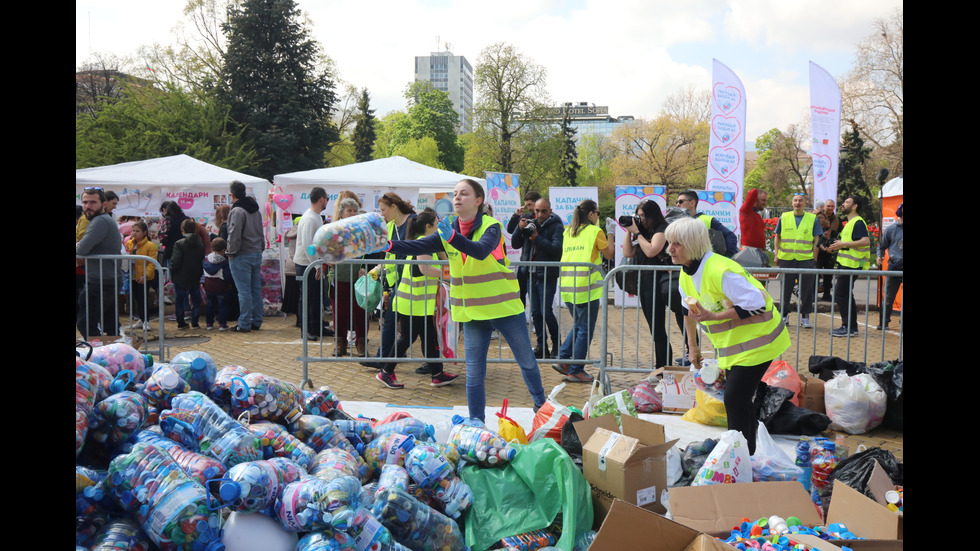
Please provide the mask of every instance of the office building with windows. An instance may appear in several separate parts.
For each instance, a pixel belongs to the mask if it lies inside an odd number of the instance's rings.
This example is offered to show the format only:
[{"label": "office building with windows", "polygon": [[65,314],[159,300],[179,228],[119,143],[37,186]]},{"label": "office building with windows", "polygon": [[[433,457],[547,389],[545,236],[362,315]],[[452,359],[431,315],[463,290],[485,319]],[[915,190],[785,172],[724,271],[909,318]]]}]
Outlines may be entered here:
[{"label": "office building with windows", "polygon": [[548,108],[545,116],[556,123],[560,123],[563,113],[567,113],[569,118],[569,124],[577,130],[577,137],[591,133],[609,138],[617,127],[635,120],[630,114],[616,117],[609,116],[609,106],[599,106],[585,102],[568,102],[559,106]]},{"label": "office building with windows", "polygon": [[474,78],[473,69],[465,57],[455,55],[450,51],[444,52],[433,52],[428,56],[415,56],[415,81],[423,80],[431,82],[436,89],[447,92],[459,117],[459,124],[457,130],[460,134],[472,131],[472,119]]}]

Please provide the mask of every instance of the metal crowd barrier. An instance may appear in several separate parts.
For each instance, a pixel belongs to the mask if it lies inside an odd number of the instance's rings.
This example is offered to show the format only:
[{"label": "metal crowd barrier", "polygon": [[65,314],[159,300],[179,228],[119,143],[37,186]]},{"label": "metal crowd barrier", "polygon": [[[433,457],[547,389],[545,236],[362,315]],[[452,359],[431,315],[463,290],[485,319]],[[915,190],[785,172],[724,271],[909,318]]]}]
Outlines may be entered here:
[{"label": "metal crowd barrier", "polygon": [[[788,319],[787,327],[793,346],[780,357],[791,363],[799,373],[805,371],[810,355],[838,356],[848,361],[871,363],[901,359],[904,341],[904,309],[894,315],[889,331],[874,332],[870,306],[877,302],[877,293],[873,293],[874,281],[883,286],[886,277],[904,276],[902,271],[779,268],[748,268],[749,272],[765,284],[781,314]],[[610,311],[609,295],[616,287],[616,276],[630,271],[647,272],[674,272],[671,287],[676,287],[680,266],[642,266],[626,265],[613,268],[605,277],[601,318],[601,357],[605,362],[599,367],[605,393],[611,391],[609,373],[632,373],[647,374],[653,369],[654,345],[648,329],[643,330],[639,303],[634,307],[636,312],[630,315],[621,304],[619,314]],[[833,297],[825,311],[826,301],[820,302],[819,283],[823,275],[833,275],[835,286],[840,276],[853,276],[855,281],[853,288],[859,328],[857,336],[833,337],[830,332],[843,324],[836,296],[829,290],[824,291]],[[818,278],[813,287],[813,311],[810,316],[812,328],[803,328],[800,324],[798,290],[792,294],[797,299],[788,311],[782,303],[782,286],[789,284],[800,275]],[[668,294],[666,304],[654,293],[653,298],[654,310],[666,308],[668,312],[665,321],[669,343],[674,335],[680,334],[680,346],[674,346],[671,355],[675,358],[686,357],[686,337],[683,324],[671,320],[674,293]],[[713,349],[700,333],[701,352],[710,358]],[[628,345],[627,334],[637,335],[635,343]],[[620,330],[619,339],[611,338],[610,331]],[[885,319],[880,311],[878,320]],[[849,311],[850,302],[843,306]]]},{"label": "metal crowd barrier", "polygon": [[[160,361],[166,361],[169,351],[164,339],[164,299],[162,290],[165,272],[156,259],[139,255],[76,255],[76,260],[85,261],[85,285],[79,297],[77,307],[76,326],[85,340],[103,335],[125,335],[131,337],[134,347],[144,353],[151,354]],[[141,296],[133,296],[133,282],[129,280],[129,291],[122,295],[121,290],[127,274],[131,274],[135,261],[145,261],[155,266],[160,287],[157,291],[158,324],[158,338],[152,341],[148,338],[151,326],[146,318],[134,324],[135,307],[140,299],[146,307],[146,317],[150,317],[150,305],[148,301],[148,285],[144,285]],[[120,296],[126,296],[122,304],[128,305],[129,325],[121,323],[119,317]],[[98,280],[102,283],[97,290],[89,288],[89,275],[98,273]]]},{"label": "metal crowd barrier", "polygon": [[[318,281],[307,275],[321,267],[328,276],[321,276],[320,284],[324,286],[320,296],[318,312],[322,312],[331,302],[328,296],[329,288],[338,289],[339,274],[346,267],[356,270],[348,285],[339,286],[348,292],[345,311],[332,313],[336,321],[338,313],[354,323],[356,303],[354,284],[359,276],[380,264],[397,266],[400,272],[405,265],[440,266],[439,285],[445,289],[445,297],[449,294],[448,261],[438,260],[399,260],[355,259],[346,261],[330,266],[319,260],[309,265],[303,275],[301,307],[303,312],[302,355],[296,358],[303,364],[302,386],[309,383],[309,363],[349,362],[354,361],[381,364],[412,362],[464,363],[461,357],[463,349],[462,328],[458,329],[456,344],[451,348],[452,356],[426,357],[415,352],[416,343],[410,344],[402,358],[397,355],[397,328],[391,353],[379,356],[375,354],[379,351],[378,332],[373,333],[375,340],[366,342],[363,353],[357,353],[354,339],[346,338],[349,356],[336,353],[345,339],[341,334],[328,335],[319,319],[312,326],[305,312],[310,294],[309,283]],[[579,267],[598,272],[601,278],[604,274],[600,266],[590,263],[575,263],[514,261],[510,268],[517,274],[518,268],[526,266],[535,270],[557,270]],[[555,336],[560,345],[571,326],[571,313],[563,315],[564,308],[559,308],[556,316],[558,324],[558,335],[552,335],[543,320],[543,343],[548,347]],[[515,363],[502,339],[494,337],[497,342],[495,355],[492,344],[487,363]],[[379,308],[365,314],[365,338],[374,325],[371,320],[372,314],[377,314],[383,332],[384,315]],[[395,313],[399,301],[407,299],[398,296],[397,289],[389,289],[389,309]],[[574,362],[596,365],[601,364],[601,358],[588,357]],[[533,346],[537,338],[534,334],[531,319],[528,314],[528,328]],[[533,275],[528,278],[528,305],[530,305],[531,286],[537,284]],[[414,333],[416,318],[409,316],[408,330]],[[421,329],[420,339],[429,339],[429,327]],[[539,362],[557,362],[557,359],[542,358]],[[560,287],[556,284],[555,296],[560,298]],[[543,317],[546,308],[551,308],[552,304],[542,305]],[[446,319],[438,326],[437,330],[445,328]],[[379,275],[379,283],[383,284],[384,274]],[[388,320],[398,318],[389,314]]]}]

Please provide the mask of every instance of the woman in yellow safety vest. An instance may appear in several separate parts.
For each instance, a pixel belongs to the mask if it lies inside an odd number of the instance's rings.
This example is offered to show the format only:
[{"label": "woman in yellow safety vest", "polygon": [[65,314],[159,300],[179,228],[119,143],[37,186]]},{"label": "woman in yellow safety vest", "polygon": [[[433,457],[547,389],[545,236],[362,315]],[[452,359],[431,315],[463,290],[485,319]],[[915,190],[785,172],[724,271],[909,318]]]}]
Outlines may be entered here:
[{"label": "woman in yellow safety vest", "polygon": [[601,263],[600,255],[608,259],[614,258],[614,243],[606,238],[606,234],[598,225],[600,217],[597,203],[592,200],[584,200],[575,208],[570,222],[564,231],[561,263],[593,263],[595,268],[583,266],[563,266],[560,271],[559,286],[561,297],[573,315],[574,323],[559,351],[559,363],[553,364],[553,368],[564,376],[567,382],[592,382],[595,378],[584,371],[584,364],[567,363],[569,359],[585,359],[595,330],[603,286],[599,267]]},{"label": "woman in yellow safety vest", "polygon": [[703,223],[693,218],[686,218],[670,223],[665,233],[672,262],[683,266],[679,287],[683,305],[687,310],[686,325],[690,360],[696,367],[701,368],[702,358],[697,340],[697,323],[701,324],[714,348],[719,367],[728,373],[724,397],[729,429],[740,431],[747,440],[750,454],[754,453],[758,421],[753,404],[753,398],[770,364],[789,347],[790,341],[784,322],[774,307],[772,299],[763,286],[737,263],[723,256],[712,253],[707,229]]},{"label": "woman in yellow safety vest", "polygon": [[[394,304],[399,326],[399,334],[396,353],[398,357],[405,357],[406,352],[417,338],[421,337],[423,354],[427,358],[439,357],[440,353],[434,319],[437,292],[441,283],[442,267],[437,265],[420,265],[404,264],[402,276],[395,293]],[[437,230],[437,215],[434,210],[427,208],[414,221],[407,235],[409,241],[433,235]],[[416,369],[416,373],[431,375],[431,386],[437,387],[451,384],[459,375],[444,372],[442,362],[430,362]],[[433,260],[432,256],[426,255],[406,256],[406,260]],[[437,253],[441,259],[446,260],[446,253]]]},{"label": "woman in yellow safety vest", "polygon": [[495,328],[508,343],[520,368],[523,379],[533,400],[535,410],[545,402],[545,395],[525,320],[524,306],[520,299],[518,282],[503,251],[501,224],[486,213],[485,191],[479,183],[464,178],[454,188],[454,208],[457,218],[450,223],[445,217],[438,223],[437,233],[417,240],[391,241],[387,252],[404,255],[446,253],[450,264],[450,307],[453,320],[462,322],[463,328],[467,375],[466,390],[470,417],[485,420],[485,388],[486,362],[491,334]]}]

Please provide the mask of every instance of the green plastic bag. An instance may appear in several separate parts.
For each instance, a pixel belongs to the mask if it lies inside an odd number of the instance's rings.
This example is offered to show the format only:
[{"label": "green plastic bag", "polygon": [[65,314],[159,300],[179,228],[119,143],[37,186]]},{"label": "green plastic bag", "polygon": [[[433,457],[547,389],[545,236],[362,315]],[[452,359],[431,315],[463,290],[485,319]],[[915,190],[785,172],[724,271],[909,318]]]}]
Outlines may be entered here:
[{"label": "green plastic bag", "polygon": [[354,286],[355,295],[357,304],[364,310],[369,313],[376,309],[381,301],[382,291],[381,282],[368,275],[363,275],[358,278]]},{"label": "green plastic bag", "polygon": [[555,546],[566,551],[572,551],[578,535],[592,529],[593,511],[590,486],[566,452],[553,439],[542,439],[528,445],[512,445],[519,450],[514,460],[503,468],[482,468],[475,466],[463,467],[460,477],[473,491],[476,500],[466,514],[465,521],[466,544],[474,551],[484,551],[502,538],[546,527],[554,521],[558,513],[562,513],[562,535]]}]

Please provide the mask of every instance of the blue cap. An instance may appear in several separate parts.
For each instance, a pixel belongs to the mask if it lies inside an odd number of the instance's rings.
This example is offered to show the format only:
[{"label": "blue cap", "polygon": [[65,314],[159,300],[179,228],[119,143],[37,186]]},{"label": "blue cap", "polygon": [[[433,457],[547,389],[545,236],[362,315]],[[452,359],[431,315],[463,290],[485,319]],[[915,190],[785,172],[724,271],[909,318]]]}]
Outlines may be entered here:
[{"label": "blue cap", "polygon": [[223,482],[220,487],[219,494],[222,500],[226,502],[231,502],[239,498],[241,493],[241,487],[237,482],[228,480]]},{"label": "blue cap", "polygon": [[201,357],[195,357],[190,363],[191,368],[198,371],[203,370],[207,367],[207,363],[205,359]]}]

